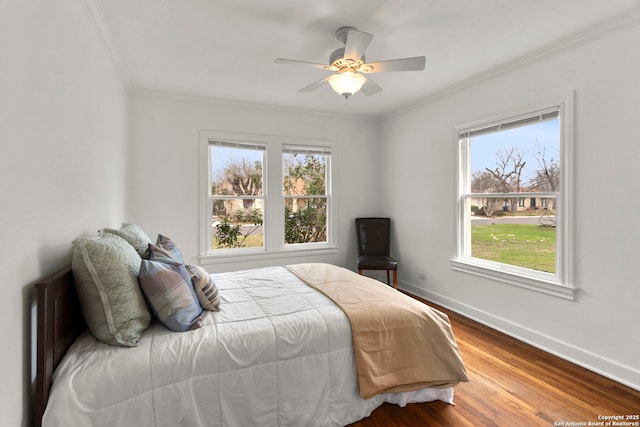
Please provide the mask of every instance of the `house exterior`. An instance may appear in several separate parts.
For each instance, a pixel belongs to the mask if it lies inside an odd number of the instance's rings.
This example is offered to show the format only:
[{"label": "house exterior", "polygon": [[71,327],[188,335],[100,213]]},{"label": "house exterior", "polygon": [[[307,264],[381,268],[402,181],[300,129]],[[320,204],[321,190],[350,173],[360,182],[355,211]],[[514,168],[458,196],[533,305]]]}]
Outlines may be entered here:
[{"label": "house exterior", "polygon": [[516,199],[498,199],[476,198],[470,199],[472,207],[472,211],[475,215],[479,211],[486,211],[486,207],[491,204],[492,204],[490,211],[493,212],[509,212],[514,213],[523,212],[554,211],[554,200],[547,197],[528,197],[520,197]]}]

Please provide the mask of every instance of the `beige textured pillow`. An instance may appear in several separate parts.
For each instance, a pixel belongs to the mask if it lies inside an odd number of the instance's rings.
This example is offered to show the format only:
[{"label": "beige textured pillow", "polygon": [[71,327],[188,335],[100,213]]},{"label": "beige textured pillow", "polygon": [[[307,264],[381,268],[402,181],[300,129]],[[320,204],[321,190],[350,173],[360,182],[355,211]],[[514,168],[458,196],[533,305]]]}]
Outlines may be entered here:
[{"label": "beige textured pillow", "polygon": [[149,243],[153,243],[151,240],[142,228],[135,224],[129,223],[122,223],[121,228],[117,229],[106,228],[102,230],[104,234],[114,234],[122,238],[134,247],[139,256],[143,256],[147,249]]},{"label": "beige textured pillow", "polygon": [[192,265],[185,265],[186,269],[191,277],[191,281],[199,302],[202,308],[211,311],[219,311],[219,307],[220,301],[218,288],[208,272],[203,267]]},{"label": "beige textured pillow", "polygon": [[151,315],[138,284],[138,276],[141,260],[135,249],[127,241],[113,234],[105,234],[98,238],[78,238],[73,241],[74,247],[72,266],[75,284],[85,320],[90,330],[96,338],[108,344],[128,346],[135,346],[144,330],[149,326]]}]

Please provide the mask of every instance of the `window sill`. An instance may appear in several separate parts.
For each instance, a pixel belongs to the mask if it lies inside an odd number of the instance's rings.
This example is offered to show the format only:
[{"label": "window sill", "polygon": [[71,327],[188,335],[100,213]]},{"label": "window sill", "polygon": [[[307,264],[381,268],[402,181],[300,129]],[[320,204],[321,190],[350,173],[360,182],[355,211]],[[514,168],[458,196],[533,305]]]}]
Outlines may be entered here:
[{"label": "window sill", "polygon": [[334,246],[324,246],[320,248],[313,248],[297,249],[299,248],[284,249],[277,251],[257,251],[243,252],[233,251],[212,255],[199,255],[199,263],[202,265],[211,265],[224,263],[253,261],[264,260],[276,260],[281,259],[286,262],[292,258],[316,256],[334,254],[338,253],[338,247]]},{"label": "window sill", "polygon": [[535,277],[505,270],[500,268],[477,263],[470,262],[466,260],[451,259],[450,263],[453,270],[493,280],[526,289],[569,300],[575,300],[577,289],[569,286],[563,285],[555,281],[546,279],[542,277]]}]

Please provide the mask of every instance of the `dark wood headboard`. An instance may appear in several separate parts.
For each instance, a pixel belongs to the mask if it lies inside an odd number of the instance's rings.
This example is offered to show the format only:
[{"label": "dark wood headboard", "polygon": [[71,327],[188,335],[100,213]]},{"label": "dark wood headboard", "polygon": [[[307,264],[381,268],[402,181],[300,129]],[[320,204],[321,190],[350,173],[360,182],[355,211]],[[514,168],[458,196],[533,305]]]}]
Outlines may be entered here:
[{"label": "dark wood headboard", "polygon": [[40,427],[45,408],[47,404],[53,375],[55,369],[70,346],[86,328],[85,323],[78,300],[72,275],[71,266],[67,266],[45,278],[35,284],[37,295],[37,358],[36,391],[34,406],[34,426]]}]

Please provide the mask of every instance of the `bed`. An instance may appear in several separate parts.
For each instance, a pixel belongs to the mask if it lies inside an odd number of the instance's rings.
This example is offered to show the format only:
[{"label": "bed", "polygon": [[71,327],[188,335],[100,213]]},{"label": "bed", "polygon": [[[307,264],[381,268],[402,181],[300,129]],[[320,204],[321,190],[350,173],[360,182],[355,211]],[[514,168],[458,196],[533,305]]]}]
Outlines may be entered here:
[{"label": "bed", "polygon": [[[467,378],[446,316],[376,281],[328,264],[298,264],[292,266],[270,267],[210,275],[221,293],[220,312],[203,312],[201,328],[185,332],[173,332],[154,320],[134,347],[112,346],[97,340],[86,328],[75,288],[72,268],[66,267],[36,284],[38,299],[35,426],[85,425],[90,426],[252,426],[342,426],[364,418],[385,401],[403,406],[408,403],[440,400],[453,404],[453,386]],[[352,326],[360,321],[347,315],[343,305],[350,294],[331,298],[331,288],[351,287],[356,283],[370,288],[372,295],[382,292],[381,300],[386,308],[391,294],[427,313],[443,332],[425,339],[438,348],[423,365],[429,366],[444,362],[449,370],[432,378],[416,378],[392,388],[387,382],[389,374],[382,365],[404,363],[387,359],[394,354],[363,340],[360,345],[368,348],[358,350],[358,340]],[[374,359],[374,385],[363,383],[361,358]],[[362,329],[381,335],[370,327],[383,319],[377,315],[377,320],[361,323]],[[356,311],[363,304],[355,301]]]}]

